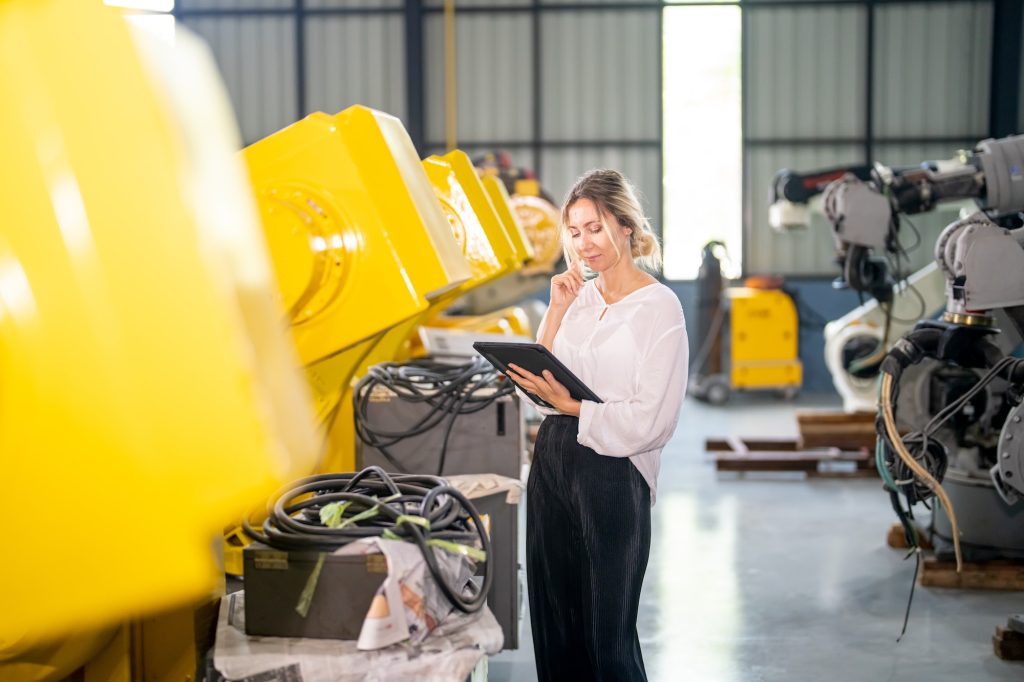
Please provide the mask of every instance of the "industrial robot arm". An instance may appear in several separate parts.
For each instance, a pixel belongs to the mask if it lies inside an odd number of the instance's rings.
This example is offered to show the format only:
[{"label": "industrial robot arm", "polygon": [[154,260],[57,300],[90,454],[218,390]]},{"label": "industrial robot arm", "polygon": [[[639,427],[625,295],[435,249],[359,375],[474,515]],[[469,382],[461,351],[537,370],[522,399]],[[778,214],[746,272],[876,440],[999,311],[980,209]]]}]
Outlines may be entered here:
[{"label": "industrial robot arm", "polygon": [[[875,410],[877,369],[888,340],[910,330],[915,318],[929,315],[958,296],[964,298],[964,311],[986,291],[990,300],[1016,300],[1003,289],[1014,284],[1000,279],[997,273],[1013,268],[1017,258],[1024,258],[1021,248],[1006,248],[1008,237],[982,213],[956,231],[951,225],[940,241],[944,248],[957,250],[961,262],[971,248],[975,259],[992,265],[975,267],[976,275],[969,283],[958,279],[956,256],[950,251],[948,264],[930,265],[906,280],[890,268],[889,259],[900,255],[899,233],[900,216],[932,211],[939,203],[960,199],[973,199],[995,219],[1003,213],[1024,207],[1015,176],[1019,177],[1024,153],[1024,135],[1000,140],[986,140],[951,160],[926,162],[917,167],[891,168],[880,165],[829,169],[800,175],[787,170],[778,172],[773,186],[772,227],[792,227],[795,221],[785,222],[784,217],[796,215],[792,208],[823,192],[825,213],[833,228],[842,275],[839,284],[869,295],[874,299],[826,326],[826,361],[847,411]],[[981,259],[982,251],[993,252],[992,257]],[[962,244],[958,240],[974,228]]]},{"label": "industrial robot arm", "polygon": [[[913,533],[907,522],[909,507],[934,495],[942,505],[933,523],[951,538],[958,563],[961,559],[960,538],[975,544],[990,544],[998,551],[1018,552],[1017,542],[995,531],[985,536],[981,529],[1008,527],[1009,516],[999,506],[965,492],[990,486],[1006,505],[1015,505],[1024,491],[1024,452],[1013,445],[1022,421],[1021,399],[1024,395],[1024,361],[1007,355],[1007,349],[1020,343],[1024,317],[1024,237],[1019,212],[1024,209],[1024,136],[983,141],[964,165],[974,167],[973,179],[965,169],[933,194],[974,192],[981,210],[946,227],[935,244],[935,263],[945,282],[945,313],[941,320],[923,320],[894,344],[881,365],[882,383],[878,423],[879,445],[878,465],[910,538]],[[935,361],[929,375],[944,387],[924,405],[897,401],[901,391],[907,389],[905,370],[926,360]],[[943,373],[977,373],[960,387],[943,379]],[[995,315],[1006,312],[1016,329],[998,330]],[[962,412],[966,415],[940,439],[940,428]],[[904,436],[898,428],[897,408],[904,422],[917,429]],[[967,523],[958,524],[953,504],[967,510]],[[905,420],[905,412],[922,412],[927,419]],[[897,491],[908,501],[906,513],[896,500]],[[978,410],[990,412],[990,418],[979,419]],[[948,478],[948,494],[941,482]]]}]

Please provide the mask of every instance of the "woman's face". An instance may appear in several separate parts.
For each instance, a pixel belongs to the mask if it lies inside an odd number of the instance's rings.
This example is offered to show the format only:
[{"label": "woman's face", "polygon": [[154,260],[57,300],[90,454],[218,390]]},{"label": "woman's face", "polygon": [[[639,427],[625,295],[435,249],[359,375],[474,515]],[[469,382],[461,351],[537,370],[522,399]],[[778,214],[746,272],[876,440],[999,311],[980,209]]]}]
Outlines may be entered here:
[{"label": "woman's face", "polygon": [[630,252],[629,237],[630,229],[621,227],[615,217],[605,214],[605,220],[608,230],[602,224],[596,205],[589,199],[581,198],[569,207],[566,228],[574,250],[583,259],[583,263],[594,272],[601,272],[615,265],[622,253],[628,257]]}]

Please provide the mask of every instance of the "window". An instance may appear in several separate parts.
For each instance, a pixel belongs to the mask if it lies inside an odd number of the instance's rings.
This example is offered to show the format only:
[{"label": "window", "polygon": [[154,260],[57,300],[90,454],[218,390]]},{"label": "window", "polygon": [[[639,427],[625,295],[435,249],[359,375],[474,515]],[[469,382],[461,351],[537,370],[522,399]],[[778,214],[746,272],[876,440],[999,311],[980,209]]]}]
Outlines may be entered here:
[{"label": "window", "polygon": [[741,8],[734,6],[667,7],[664,11],[663,38],[664,43],[663,84],[664,110],[663,129],[664,179],[664,274],[667,279],[694,279],[697,274],[702,246],[710,240],[723,240],[730,255],[730,262],[725,264],[728,276],[738,276],[741,267],[742,237]]}]

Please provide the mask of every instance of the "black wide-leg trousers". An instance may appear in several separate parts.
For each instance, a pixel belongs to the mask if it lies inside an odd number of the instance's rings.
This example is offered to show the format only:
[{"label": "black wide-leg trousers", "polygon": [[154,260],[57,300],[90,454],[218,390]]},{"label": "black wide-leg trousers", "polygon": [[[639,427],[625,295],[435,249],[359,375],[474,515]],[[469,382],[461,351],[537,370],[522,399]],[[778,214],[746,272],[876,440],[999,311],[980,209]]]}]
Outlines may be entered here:
[{"label": "black wide-leg trousers", "polygon": [[636,626],[641,588],[649,556],[651,535],[649,486],[628,458],[603,456],[577,442],[578,418],[558,415],[545,417],[537,437],[527,489],[527,571],[530,614],[539,682],[595,681],[620,682],[647,681]]}]

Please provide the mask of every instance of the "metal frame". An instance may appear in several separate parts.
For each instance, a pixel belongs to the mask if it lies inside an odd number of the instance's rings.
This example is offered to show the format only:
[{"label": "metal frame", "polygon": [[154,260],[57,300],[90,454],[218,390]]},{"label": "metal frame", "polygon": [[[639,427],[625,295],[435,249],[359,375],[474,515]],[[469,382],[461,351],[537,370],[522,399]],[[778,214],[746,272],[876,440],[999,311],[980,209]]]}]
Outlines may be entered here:
[{"label": "metal frame", "polygon": [[[980,139],[983,135],[883,138],[874,136],[875,8],[888,5],[932,4],[937,0],[737,0],[721,2],[710,0],[670,2],[655,0],[568,3],[537,0],[517,5],[502,4],[499,0],[492,5],[459,8],[459,14],[500,13],[529,13],[531,20],[532,83],[533,111],[531,139],[461,140],[463,146],[526,149],[532,151],[534,168],[540,169],[545,149],[591,149],[600,147],[657,149],[662,179],[656,211],[661,216],[664,202],[663,87],[659,90],[658,137],[645,139],[578,139],[544,140],[543,118],[541,21],[547,12],[601,12],[646,11],[657,12],[658,26],[662,28],[665,8],[737,6],[748,9],[777,8],[816,8],[826,6],[858,6],[867,9],[864,136],[825,138],[753,138],[747,136],[746,104],[747,100],[746,53],[748,14],[741,12],[741,124],[743,131],[742,178],[744,203],[747,196],[747,149],[769,147],[798,147],[849,144],[862,146],[865,160],[871,161],[877,144],[958,143],[966,139]],[[444,143],[426,139],[426,117],[424,60],[425,56],[424,23],[427,16],[444,11],[442,5],[427,5],[425,0],[407,0],[390,7],[306,7],[306,0],[293,0],[291,7],[269,8],[181,8],[179,3],[171,13],[178,19],[217,17],[247,18],[265,16],[291,17],[295,20],[296,56],[296,120],[306,115],[306,19],[321,16],[380,16],[403,14],[406,45],[406,65],[407,130],[421,155],[432,149],[444,148]],[[1022,7],[1020,0],[957,0],[969,4],[992,4],[995,10],[989,131],[991,137],[1017,132],[1019,105],[1017,90],[1021,77]],[[664,41],[658,41],[658,80],[664,81]],[[743,206],[743,236],[750,230],[752,206]],[[741,251],[745,270],[748,262],[747,241],[744,237]],[[657,221],[658,233],[662,234],[662,220]]]}]

